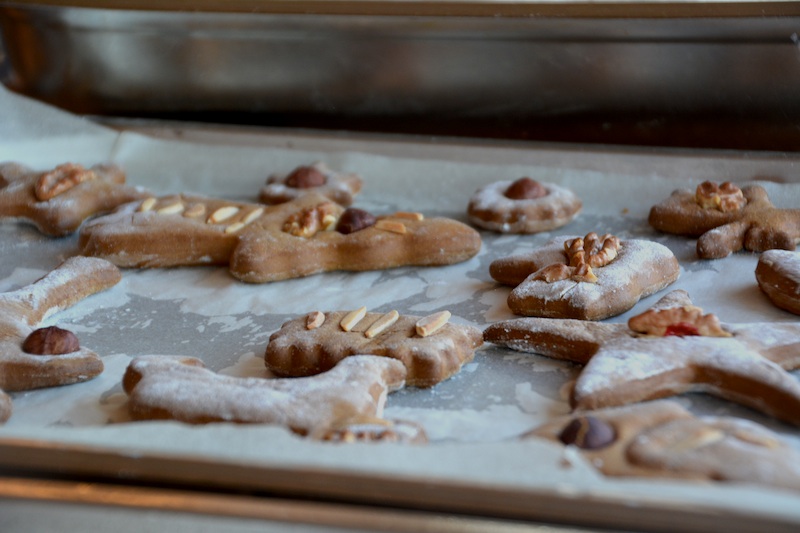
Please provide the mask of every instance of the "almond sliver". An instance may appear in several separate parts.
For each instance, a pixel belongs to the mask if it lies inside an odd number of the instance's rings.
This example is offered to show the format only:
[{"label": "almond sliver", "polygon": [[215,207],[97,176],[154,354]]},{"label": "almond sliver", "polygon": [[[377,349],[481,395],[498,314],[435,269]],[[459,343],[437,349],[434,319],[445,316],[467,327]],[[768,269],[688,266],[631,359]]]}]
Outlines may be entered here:
[{"label": "almond sliver", "polygon": [[399,315],[398,311],[393,310],[378,318],[365,332],[365,336],[368,338],[373,338],[378,335],[397,322]]},{"label": "almond sliver", "polygon": [[407,232],[406,227],[403,223],[395,220],[382,219],[377,221],[374,226],[377,230],[378,229],[391,232],[399,234],[404,234]]},{"label": "almond sliver", "polygon": [[315,329],[319,327],[324,323],[325,319],[325,314],[319,311],[315,311],[307,314],[306,325],[306,329],[309,330]]},{"label": "almond sliver", "polygon": [[234,206],[225,206],[219,208],[211,214],[208,219],[208,223],[212,224],[216,224],[224,221],[230,218],[239,212],[239,208]]},{"label": "almond sliver", "polygon": [[177,214],[182,212],[186,208],[182,202],[178,201],[178,202],[168,205],[158,209],[157,212],[159,214],[169,215],[170,214]]},{"label": "almond sliver", "polygon": [[139,212],[144,212],[151,211],[156,204],[158,200],[154,197],[150,197],[142,201],[138,209]]},{"label": "almond sliver", "polygon": [[426,337],[431,335],[437,331],[446,324],[451,316],[450,312],[445,310],[440,312],[429,315],[418,320],[415,326],[417,334],[422,337]]},{"label": "almond sliver", "polygon": [[340,325],[343,330],[347,332],[351,331],[364,317],[366,313],[366,308],[367,307],[363,306],[356,310],[350,312],[341,320]]}]

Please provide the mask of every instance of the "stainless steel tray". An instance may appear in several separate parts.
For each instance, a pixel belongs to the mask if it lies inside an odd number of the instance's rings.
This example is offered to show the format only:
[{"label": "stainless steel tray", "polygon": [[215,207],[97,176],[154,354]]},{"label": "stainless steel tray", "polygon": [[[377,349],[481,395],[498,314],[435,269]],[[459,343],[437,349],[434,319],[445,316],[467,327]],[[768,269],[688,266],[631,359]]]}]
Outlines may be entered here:
[{"label": "stainless steel tray", "polygon": [[[221,268],[126,271],[120,285],[52,318],[80,334],[81,340],[104,356],[105,370],[97,379],[80,385],[14,394],[14,415],[0,430],[0,531],[3,527],[5,501],[74,503],[255,518],[291,517],[292,505],[270,506],[271,496],[314,503],[346,504],[368,510],[468,515],[488,521],[533,521],[653,531],[796,531],[800,520],[798,493],[741,484],[679,482],[674,480],[605,478],[549,442],[517,441],[516,436],[569,407],[561,393],[577,368],[487,346],[465,370],[431,390],[400,390],[389,399],[386,415],[423,422],[432,442],[427,446],[371,445],[335,446],[297,438],[281,428],[216,424],[194,428],[175,423],[130,423],[119,380],[130,357],[147,353],[201,355],[210,368],[236,375],[262,376],[265,340],[287,318],[314,308],[336,309],[358,302],[371,308],[421,313],[446,307],[462,320],[481,326],[511,317],[506,305],[507,289],[497,287],[487,274],[491,259],[534,247],[550,236],[512,237],[486,234],[482,254],[467,263],[439,269],[402,269],[386,273],[328,274],[255,287],[236,282]],[[798,320],[770,304],[760,293],[752,276],[756,256],[741,253],[715,264],[697,261],[691,240],[655,235],[645,222],[649,206],[676,187],[706,179],[746,180],[759,175],[781,183],[765,183],[778,205],[799,205],[798,155],[590,149],[517,143],[454,142],[387,136],[377,138],[261,129],[201,128],[180,124],[115,122],[112,130],[0,90],[0,160],[15,159],[40,169],[70,159],[80,163],[112,159],[127,169],[130,182],[164,193],[188,190],[228,198],[252,199],[268,174],[316,159],[364,174],[367,185],[357,201],[364,208],[383,212],[405,208],[463,218],[467,200],[478,185],[504,177],[524,175],[562,183],[586,197],[583,214],[563,231],[578,234],[600,227],[624,235],[648,235],[670,245],[686,269],[674,287],[689,290],[697,304],[731,322]],[[0,285],[3,290],[28,282],[76,251],[76,238],[47,239],[25,225],[1,224],[0,229]],[[693,395],[680,399],[697,413],[732,414],[761,421],[800,447],[799,431],[722,401]],[[635,314],[659,297],[655,295],[630,312]],[[355,527],[354,518],[340,527]]]},{"label": "stainless steel tray", "polygon": [[565,117],[590,114],[617,116],[628,114],[757,117],[788,123],[800,116],[800,70],[797,59],[800,2],[549,2],[257,1],[253,0],[182,2],[22,1],[0,2],[0,21],[6,64],[0,71],[4,82],[15,90],[81,113],[163,113],[202,111],[321,114],[349,117]]}]

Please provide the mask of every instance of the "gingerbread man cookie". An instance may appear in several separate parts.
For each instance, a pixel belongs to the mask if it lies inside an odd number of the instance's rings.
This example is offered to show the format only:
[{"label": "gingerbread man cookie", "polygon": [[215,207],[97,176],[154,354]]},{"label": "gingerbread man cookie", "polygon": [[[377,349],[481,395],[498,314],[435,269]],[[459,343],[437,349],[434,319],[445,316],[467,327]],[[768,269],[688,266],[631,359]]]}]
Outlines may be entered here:
[{"label": "gingerbread man cookie", "polygon": [[787,371],[800,368],[800,353],[797,349],[800,324],[785,323],[721,324],[715,315],[706,313],[692,305],[687,293],[679,290],[667,294],[652,308],[630,319],[627,324],[588,322],[570,319],[523,318],[493,324],[484,331],[484,340],[517,350],[575,362],[585,365],[575,383],[570,401],[578,411],[617,406],[689,392],[704,392],[741,404],[792,424],[800,425],[800,383]]},{"label": "gingerbread man cookie", "polygon": [[763,187],[752,184],[741,188],[730,182],[719,184],[707,181],[700,184],[695,191],[683,189],[674,191],[669,198],[651,208],[648,221],[653,227],[663,232],[698,238],[696,249],[698,257],[705,259],[722,258],[742,249],[757,252],[773,249],[794,250],[800,237],[800,209],[779,209],[773,205]]},{"label": "gingerbread man cookie", "polygon": [[578,215],[582,207],[582,201],[570,190],[552,183],[541,183],[526,176],[515,181],[499,181],[478,189],[471,198],[467,210],[470,222],[479,227],[501,233],[522,233],[527,234],[548,231],[566,225]]},{"label": "gingerbread man cookie", "polygon": [[795,251],[777,250],[767,250],[760,255],[755,272],[756,279],[760,288],[776,306],[795,314],[800,314],[800,253]]},{"label": "gingerbread man cookie", "polygon": [[361,190],[362,180],[357,174],[335,172],[321,162],[308,166],[299,166],[286,176],[273,175],[268,178],[266,185],[261,189],[259,200],[263,203],[271,205],[287,202],[301,197],[310,193],[317,193],[345,207],[351,205],[355,196]]},{"label": "gingerbread man cookie", "polygon": [[[97,354],[81,346],[73,333],[55,326],[39,327],[40,322],[53,313],[62,310],[95,293],[115,285],[120,279],[118,268],[106,261],[92,258],[76,257],[68,260],[39,280],[30,285],[11,292],[0,294],[0,390],[17,391],[71,384],[88,380],[102,372],[103,363]],[[10,403],[8,397],[1,397],[0,402],[0,413],[10,414]]]},{"label": "gingerbread man cookie", "polygon": [[348,358],[327,372],[317,376],[293,379],[240,378],[218,374],[206,369],[200,359],[189,357],[141,356],[131,361],[123,378],[123,388],[129,396],[129,412],[134,420],[175,420],[192,424],[226,422],[272,424],[284,426],[301,435],[318,434],[332,427],[344,427],[367,420],[371,421],[381,417],[387,394],[404,386],[405,369],[398,361],[370,356]]},{"label": "gingerbread man cookie", "polygon": [[332,270],[375,270],[408,265],[430,266],[450,264],[468,259],[479,251],[481,244],[479,233],[463,224],[446,218],[425,219],[420,213],[399,213],[378,218],[363,210],[343,207],[315,193],[297,200],[271,207],[260,205],[184,195],[150,198],[123,206],[114,212],[89,222],[81,230],[79,244],[83,255],[101,257],[125,267],[161,267],[204,264],[229,265],[232,274],[243,281],[259,283],[294,278]]},{"label": "gingerbread man cookie", "polygon": [[324,313],[316,311],[286,322],[279,330],[271,335],[265,354],[265,365],[274,373],[285,376],[307,376],[326,371],[344,359],[357,354],[369,354],[400,360],[407,368],[406,383],[411,386],[430,387],[450,377],[459,371],[463,364],[473,359],[474,350],[483,344],[481,332],[477,328],[449,323],[450,313],[445,310],[425,317],[399,314],[396,310],[385,313],[367,313],[365,307],[354,310]]},{"label": "gingerbread man cookie", "polygon": [[631,406],[611,408],[559,417],[526,434],[523,438],[541,437],[573,447],[592,465],[608,476],[662,477],[716,481],[753,483],[796,490],[800,490],[800,455],[771,431],[753,422],[731,417],[696,417],[677,403],[664,400]]},{"label": "gingerbread man cookie", "polygon": [[68,235],[77,230],[83,221],[95,215],[110,211],[120,205],[147,196],[140,188],[125,186],[125,175],[121,168],[114,165],[96,165],[88,169],[73,163],[62,164],[47,172],[38,172],[17,163],[0,163],[0,218],[17,218],[32,223],[44,234],[56,237]]},{"label": "gingerbread man cookie", "polygon": [[571,318],[585,320],[600,320],[623,313],[634,306],[641,298],[662,290],[678,278],[680,271],[678,261],[669,249],[657,243],[643,240],[621,240],[612,235],[599,236],[594,232],[582,237],[557,237],[532,253],[496,260],[490,264],[490,275],[498,282],[515,287],[508,297],[508,306],[515,314],[555,318]]}]

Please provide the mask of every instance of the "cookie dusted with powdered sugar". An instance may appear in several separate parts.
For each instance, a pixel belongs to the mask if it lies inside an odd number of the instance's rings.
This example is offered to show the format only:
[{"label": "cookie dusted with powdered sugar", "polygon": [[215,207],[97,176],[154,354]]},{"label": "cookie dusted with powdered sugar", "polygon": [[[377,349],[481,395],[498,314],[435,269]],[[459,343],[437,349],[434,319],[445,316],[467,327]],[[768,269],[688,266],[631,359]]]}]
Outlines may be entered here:
[{"label": "cookie dusted with powdered sugar", "polygon": [[322,434],[329,428],[339,428],[368,421],[372,422],[381,418],[387,395],[404,386],[405,368],[396,360],[369,356],[350,357],[328,371],[316,376],[292,379],[243,378],[221,375],[206,369],[200,359],[189,357],[143,356],[131,361],[123,378],[123,388],[129,396],[128,409],[134,420],[175,420],[192,424],[227,422],[281,425],[301,435]]},{"label": "cookie dusted with powdered sugar", "polygon": [[148,194],[142,189],[125,185],[126,176],[123,170],[115,165],[96,165],[88,168],[72,163],[62,164],[48,171],[40,172],[16,163],[0,163],[0,219],[19,219],[33,224],[44,234],[55,237],[65,236],[75,232],[87,218],[110,211],[120,205],[144,197]]},{"label": "cookie dusted with powdered sugar", "polygon": [[571,190],[552,183],[539,182],[526,176],[515,181],[499,181],[478,189],[470,199],[467,211],[470,222],[478,227],[501,233],[531,234],[556,229],[572,221],[582,210],[582,202]]},{"label": "cookie dusted with powdered sugar", "polygon": [[522,351],[574,362],[584,365],[571,392],[571,403],[577,411],[619,406],[690,392],[703,392],[741,404],[791,424],[800,425],[800,382],[788,371],[800,368],[800,353],[797,349],[800,324],[782,323],[722,324],[714,314],[706,314],[692,303],[684,290],[668,293],[652,308],[630,319],[627,324],[591,322],[569,319],[525,318],[505,321],[491,325],[483,332],[485,341]]},{"label": "cookie dusted with powdered sugar", "polygon": [[585,320],[600,320],[623,313],[631,308],[642,298],[660,291],[675,281],[680,273],[678,261],[669,249],[655,242],[643,240],[621,240],[612,235],[599,236],[594,232],[582,237],[557,237],[532,253],[494,260],[490,266],[490,274],[497,282],[514,287],[508,298],[508,306],[515,314],[553,318],[571,318]]},{"label": "cookie dusted with powdered sugar", "polygon": [[367,313],[365,307],[353,311],[315,312],[288,321],[276,332],[271,335],[265,354],[265,362],[268,369],[278,375],[291,376],[313,375],[330,369],[340,361],[356,354],[369,354],[400,360],[407,369],[406,381],[409,386],[430,387],[450,377],[459,371],[463,364],[472,360],[475,350],[483,343],[481,331],[471,326],[453,324],[449,321],[450,313],[445,311],[424,317],[399,314],[396,310],[385,313]]},{"label": "cookie dusted with powdered sugar", "polygon": [[743,249],[754,252],[761,252],[772,249],[794,250],[800,238],[800,209],[780,209],[773,205],[763,187],[752,184],[739,187],[731,182],[717,183],[707,181],[700,184],[695,191],[681,189],[674,191],[670,197],[651,208],[648,220],[653,227],[663,232],[698,238],[696,249],[698,257],[705,259],[719,259]]},{"label": "cookie dusted with powdered sugar", "polygon": [[755,275],[758,285],[763,292],[776,306],[795,314],[800,314],[800,252],[780,250],[769,250],[762,253],[757,264]]},{"label": "cookie dusted with powdered sugar", "polygon": [[[94,258],[76,257],[67,260],[42,278],[31,284],[14,291],[0,294],[0,388],[9,391],[20,391],[71,384],[89,380],[101,373],[103,369],[103,362],[96,353],[82,346],[72,332],[55,326],[41,327],[41,322],[47,317],[117,283],[121,277],[117,268],[109,262]],[[9,398],[0,392],[0,421],[10,415],[11,404]]]},{"label": "cookie dusted with powdered sugar", "polygon": [[544,438],[569,446],[605,475],[629,477],[657,477],[757,484],[800,491],[800,454],[770,430],[753,422],[731,417],[695,417],[676,402],[663,401],[584,412],[554,419],[527,434],[522,438]]},{"label": "cookie dusted with powdered sugar", "polygon": [[362,180],[359,175],[352,173],[344,173],[333,171],[320,161],[309,166],[299,166],[286,176],[273,175],[268,178],[265,186],[261,189],[259,197],[260,202],[270,205],[282,203],[294,200],[311,193],[315,193],[325,197],[345,207],[352,204],[355,196],[359,193],[362,187]]}]

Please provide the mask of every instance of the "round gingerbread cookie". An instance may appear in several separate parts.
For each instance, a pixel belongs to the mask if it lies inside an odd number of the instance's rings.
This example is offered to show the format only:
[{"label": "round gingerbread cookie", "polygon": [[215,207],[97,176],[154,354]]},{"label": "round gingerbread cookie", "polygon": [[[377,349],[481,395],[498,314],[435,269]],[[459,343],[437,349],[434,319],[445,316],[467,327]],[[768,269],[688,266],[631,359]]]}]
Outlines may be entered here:
[{"label": "round gingerbread cookie", "polygon": [[292,201],[312,193],[316,193],[326,197],[341,205],[346,207],[352,204],[355,196],[360,192],[362,185],[362,178],[356,174],[337,172],[329,168],[321,161],[309,166],[299,166],[286,176],[276,175],[271,175],[259,193],[259,202],[269,205],[281,204]]},{"label": "round gingerbread cookie", "polygon": [[755,272],[756,279],[760,288],[776,306],[796,314],[800,314],[800,252],[781,250],[766,250],[761,254]]},{"label": "round gingerbread cookie", "polygon": [[478,189],[470,200],[467,211],[470,222],[481,228],[501,233],[519,233],[526,234],[547,231],[563,226],[573,220],[582,209],[582,201],[570,190],[552,183],[541,183],[526,176],[515,181],[499,181]]}]

